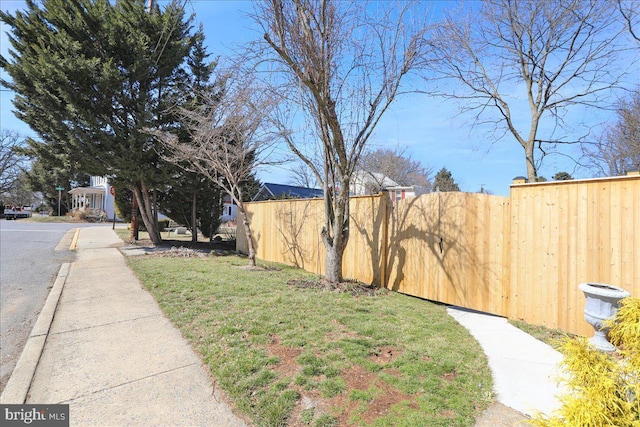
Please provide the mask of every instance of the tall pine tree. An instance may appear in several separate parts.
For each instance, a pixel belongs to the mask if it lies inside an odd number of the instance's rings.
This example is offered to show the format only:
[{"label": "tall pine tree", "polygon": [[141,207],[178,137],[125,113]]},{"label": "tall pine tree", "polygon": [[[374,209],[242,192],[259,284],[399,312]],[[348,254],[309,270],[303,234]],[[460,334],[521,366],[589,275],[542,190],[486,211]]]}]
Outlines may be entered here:
[{"label": "tall pine tree", "polygon": [[117,186],[130,188],[137,199],[143,221],[154,243],[160,242],[155,191],[169,180],[162,159],[161,147],[143,129],[169,127],[172,117],[167,112],[174,104],[188,76],[187,59],[194,42],[188,20],[178,2],[171,3],[164,9],[146,13],[144,0],[120,0],[113,4],[108,0],[43,0],[41,6],[28,0],[26,11],[11,15],[0,11],[0,19],[11,28],[11,61],[0,57],[0,64],[13,80],[0,82],[16,93],[14,104],[17,116],[25,122],[38,134],[41,145],[33,149],[52,158],[71,158],[73,166],[91,175],[108,175]]},{"label": "tall pine tree", "polygon": [[[220,216],[222,212],[221,191],[220,187],[203,178],[201,174],[189,171],[171,163],[167,168],[171,170],[172,180],[162,193],[159,200],[163,212],[179,222],[185,224],[192,229],[192,240],[197,243],[197,230],[198,224],[205,237],[213,238],[213,234],[220,224]],[[214,90],[215,84],[211,82],[216,63],[208,61],[209,56],[204,45],[204,34],[202,24],[193,37],[193,46],[187,61],[189,72],[189,78],[181,82],[181,90],[177,93],[184,94],[174,100],[174,106],[192,109],[197,108],[204,103],[203,93]],[[172,116],[173,123],[171,127],[176,135],[183,141],[188,142],[191,135],[182,128],[179,118],[176,114],[178,108],[170,108],[168,112]],[[169,130],[170,126],[166,126],[164,130]]]}]

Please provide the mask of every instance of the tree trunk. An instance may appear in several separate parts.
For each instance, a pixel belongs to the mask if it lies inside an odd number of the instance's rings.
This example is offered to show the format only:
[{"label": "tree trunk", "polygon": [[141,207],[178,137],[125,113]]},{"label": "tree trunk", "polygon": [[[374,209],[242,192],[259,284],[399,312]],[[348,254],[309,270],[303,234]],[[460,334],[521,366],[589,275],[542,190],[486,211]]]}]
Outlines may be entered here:
[{"label": "tree trunk", "polygon": [[[209,232],[210,236],[209,237],[209,242],[213,244],[214,239],[214,235],[216,230],[213,229],[213,226],[215,218],[214,214],[215,210],[215,205],[212,205],[210,209],[211,209],[210,223]],[[213,203],[216,204],[215,200]]]},{"label": "tree trunk", "polygon": [[343,281],[342,269],[343,261],[344,244],[341,242],[337,245],[334,239],[334,244],[329,246],[325,245],[326,251],[326,260],[325,279],[330,282],[335,283],[339,283]]},{"label": "tree trunk", "polygon": [[[153,205],[152,203],[153,209],[153,221],[157,226],[158,224],[158,208],[157,195],[157,191],[155,188],[153,191]],[[158,225],[158,234],[161,240],[160,232],[163,230],[160,230]]]},{"label": "tree trunk", "polygon": [[244,229],[247,240],[248,248],[248,255],[249,261],[251,266],[256,266],[255,255],[255,249],[253,243],[253,238],[249,220],[248,219],[247,214],[244,208],[244,204],[241,199],[237,201],[237,207],[242,219]]},{"label": "tree trunk", "polygon": [[141,181],[141,187],[134,186],[134,197],[137,201],[143,222],[149,234],[151,240],[154,245],[160,244],[162,240],[159,233],[157,221],[154,221],[152,202],[147,188],[145,183]]},{"label": "tree trunk", "polygon": [[196,210],[197,204],[197,193],[194,192],[192,198],[191,218],[192,228],[192,243],[196,243],[198,239],[198,231],[196,221],[197,223],[197,214]]},{"label": "tree trunk", "polygon": [[537,182],[538,175],[537,174],[537,169],[535,165],[534,154],[534,142],[532,141],[526,143],[525,150],[526,162],[527,170],[528,182],[532,183]]},{"label": "tree trunk", "polygon": [[130,239],[130,243],[131,242],[137,241],[139,237],[138,230],[139,229],[138,222],[138,200],[136,196],[136,191],[133,191],[131,214]]},{"label": "tree trunk", "polygon": [[[334,199],[329,203],[333,208],[333,221],[329,221],[325,223],[325,227],[322,232],[322,237],[326,252],[326,264],[325,279],[333,283],[339,283],[343,281],[342,267],[343,263],[343,254],[347,244],[349,236],[349,207],[348,184],[343,183],[342,189],[334,195]],[[326,214],[327,218],[331,216]]]}]

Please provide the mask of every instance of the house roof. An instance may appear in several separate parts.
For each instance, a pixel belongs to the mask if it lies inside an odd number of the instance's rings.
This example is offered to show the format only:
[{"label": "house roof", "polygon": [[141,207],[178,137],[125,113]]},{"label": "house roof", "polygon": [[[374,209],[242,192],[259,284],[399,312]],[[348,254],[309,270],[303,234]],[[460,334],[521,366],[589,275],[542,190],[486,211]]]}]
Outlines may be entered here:
[{"label": "house roof", "polygon": [[252,201],[258,201],[285,198],[309,198],[322,197],[324,192],[320,189],[318,189],[270,183],[264,183]]},{"label": "house roof", "polygon": [[396,182],[390,178],[381,173],[376,172],[372,172],[361,170],[357,170],[353,176],[352,181],[360,185],[364,185],[368,183],[374,183],[378,185],[383,188],[392,187],[399,187],[400,185]]},{"label": "house roof", "polygon": [[101,186],[93,186],[91,187],[77,187],[68,191],[69,194],[81,193],[90,194],[98,194],[102,193],[102,194],[106,193],[106,191],[105,187]]}]

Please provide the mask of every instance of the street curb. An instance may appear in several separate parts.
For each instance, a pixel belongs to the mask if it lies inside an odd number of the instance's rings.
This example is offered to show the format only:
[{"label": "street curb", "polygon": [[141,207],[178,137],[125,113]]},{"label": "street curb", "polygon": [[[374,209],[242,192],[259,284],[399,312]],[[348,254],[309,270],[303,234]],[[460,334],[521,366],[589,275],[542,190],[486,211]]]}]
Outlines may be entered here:
[{"label": "street curb", "polygon": [[5,404],[25,404],[27,396],[49,332],[55,313],[70,267],[70,263],[63,263],[60,268],[53,286],[31,332],[26,344],[3,392],[0,398],[0,403]]}]

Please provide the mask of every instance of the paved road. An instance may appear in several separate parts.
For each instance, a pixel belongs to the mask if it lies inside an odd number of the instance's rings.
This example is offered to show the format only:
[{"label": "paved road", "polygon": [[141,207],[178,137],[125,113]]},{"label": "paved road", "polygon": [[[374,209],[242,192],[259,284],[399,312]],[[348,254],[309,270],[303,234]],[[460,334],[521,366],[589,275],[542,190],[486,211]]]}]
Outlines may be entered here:
[{"label": "paved road", "polygon": [[[76,227],[86,224],[44,223],[36,223],[21,221],[7,221],[3,219],[0,223],[0,391],[5,386],[38,315],[41,310],[61,264],[73,260],[74,254],[68,247]],[[63,243],[56,250],[58,243]],[[65,242],[60,241],[66,236]]]}]

